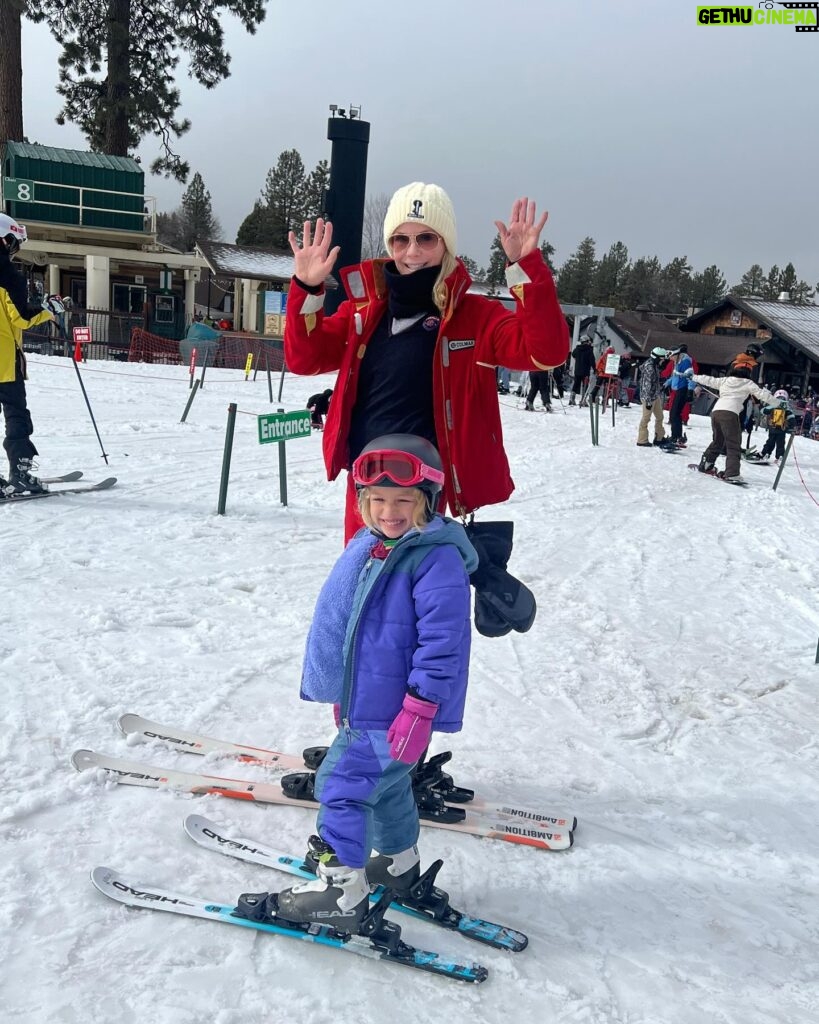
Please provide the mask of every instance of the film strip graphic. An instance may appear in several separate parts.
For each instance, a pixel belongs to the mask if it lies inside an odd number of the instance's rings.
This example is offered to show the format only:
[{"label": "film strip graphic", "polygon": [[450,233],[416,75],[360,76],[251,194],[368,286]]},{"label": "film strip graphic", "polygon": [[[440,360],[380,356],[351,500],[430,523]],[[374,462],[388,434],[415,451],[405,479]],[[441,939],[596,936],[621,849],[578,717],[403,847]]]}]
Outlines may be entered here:
[{"label": "film strip graphic", "polygon": [[[783,7],[789,10],[808,10],[812,9],[814,11],[816,24],[812,25],[795,25],[795,32],[816,33],[819,29],[819,2],[815,0],[812,2],[791,2],[779,3],[779,6]],[[763,6],[768,8],[768,3]]]}]

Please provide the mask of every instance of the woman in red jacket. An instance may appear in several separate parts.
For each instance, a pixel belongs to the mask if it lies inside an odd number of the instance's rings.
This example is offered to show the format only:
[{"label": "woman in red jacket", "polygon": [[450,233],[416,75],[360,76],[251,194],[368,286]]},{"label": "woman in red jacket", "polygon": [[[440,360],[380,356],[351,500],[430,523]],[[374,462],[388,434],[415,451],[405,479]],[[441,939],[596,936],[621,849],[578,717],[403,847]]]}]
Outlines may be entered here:
[{"label": "woman in red jacket", "polygon": [[[496,365],[518,370],[549,369],[564,362],[568,353],[568,332],[550,272],[537,246],[548,213],[536,220],[535,203],[523,198],[514,203],[509,223],[495,222],[507,260],[506,280],[517,302],[513,313],[494,300],[467,293],[471,280],[457,253],[455,213],[448,195],[437,185],[416,182],[399,189],[391,199],[384,223],[384,241],[391,258],[367,261],[341,271],[348,298],[331,317],[323,314],[323,283],[335,264],[339,249],[332,246],[332,225],[322,220],[305,223],[301,245],[292,231],[289,238],[295,259],[295,272],[289,292],[284,344],[286,363],[291,372],[309,375],[340,371],[322,440],[328,480],[349,468],[368,441],[388,433],[412,433],[426,438],[440,451],[445,471],[443,498],[454,514],[464,515],[479,507],[504,501],[514,489],[503,444],[495,374]],[[362,525],[352,477],[348,477],[345,540]]]}]

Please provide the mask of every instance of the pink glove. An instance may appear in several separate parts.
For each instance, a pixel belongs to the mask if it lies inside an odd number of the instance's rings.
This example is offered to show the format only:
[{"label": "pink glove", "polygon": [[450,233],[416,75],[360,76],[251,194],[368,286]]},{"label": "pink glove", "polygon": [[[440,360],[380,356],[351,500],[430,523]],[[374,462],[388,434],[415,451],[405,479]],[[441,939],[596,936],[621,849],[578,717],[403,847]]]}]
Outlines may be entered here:
[{"label": "pink glove", "polygon": [[339,703],[334,703],[332,707],[333,707],[333,716],[336,727],[339,728],[341,727],[341,712]]},{"label": "pink glove", "polygon": [[414,764],[424,752],[429,744],[433,720],[438,710],[438,705],[413,696],[408,693],[404,698],[402,708],[387,732],[387,739],[390,744],[390,756],[394,759],[406,764]]}]

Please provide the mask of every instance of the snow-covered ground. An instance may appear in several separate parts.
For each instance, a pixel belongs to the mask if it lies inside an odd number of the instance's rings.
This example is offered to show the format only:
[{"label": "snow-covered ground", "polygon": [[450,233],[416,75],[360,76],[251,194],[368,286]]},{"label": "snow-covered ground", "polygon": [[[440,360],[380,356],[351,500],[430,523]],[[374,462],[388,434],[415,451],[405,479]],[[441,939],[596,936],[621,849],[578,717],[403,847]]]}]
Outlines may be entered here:
[{"label": "snow-covered ground", "polygon": [[[244,382],[242,372],[210,370],[185,425],[179,422],[188,394],[185,368],[93,362],[82,371],[111,465],[105,467],[70,362],[32,356],[29,389],[43,476],[80,468],[90,480],[114,473],[120,483],[109,493],[0,506],[2,733],[0,1000],[3,1020],[33,1024],[315,1024],[395,1020],[422,1022],[637,1024],[808,1024],[819,1016],[818,764],[819,506],[819,444],[799,438],[777,492],[771,491],[775,467],[742,467],[752,486],[743,491],[689,471],[710,435],[708,420],[693,418],[686,455],[635,448],[637,408],[601,419],[599,447],[591,447],[587,411],[526,414],[504,397],[504,427],[517,489],[509,503],[478,518],[514,518],[517,543],[510,568],[536,592],[540,613],[530,633],[491,640],[476,635],[465,729],[432,747],[455,750],[454,779],[485,794],[575,812],[580,822],[573,850],[555,854],[434,830],[423,830],[423,857],[446,860],[440,880],[456,905],[529,933],[529,950],[510,956],[402,918],[408,940],[489,966],[490,980],[474,988],[239,929],[125,908],[99,896],[87,877],[92,866],[105,863],[137,880],[230,902],[240,892],[284,887],[287,877],[198,850],[181,832],[184,814],[197,810],[278,847],[301,853],[314,821],[311,811],[118,787],[70,767],[70,753],[82,747],[177,767],[262,778],[257,770],[126,742],[115,727],[126,711],[247,743],[293,751],[332,737],[330,710],[298,701],[302,647],[316,594],[342,542],[343,481],[325,482],[318,436],[288,443],[289,506],[279,505],[276,445],[258,445],[254,414],[271,411],[265,380]],[[226,516],[215,515],[228,403],[240,404]],[[282,405],[292,410],[333,380],[286,379]]]}]

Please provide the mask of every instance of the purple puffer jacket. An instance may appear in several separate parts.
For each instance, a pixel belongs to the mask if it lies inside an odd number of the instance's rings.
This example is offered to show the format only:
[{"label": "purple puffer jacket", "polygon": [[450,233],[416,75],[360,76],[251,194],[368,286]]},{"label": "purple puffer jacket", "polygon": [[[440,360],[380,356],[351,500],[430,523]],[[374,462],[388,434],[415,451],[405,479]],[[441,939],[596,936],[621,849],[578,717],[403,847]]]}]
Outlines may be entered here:
[{"label": "purple puffer jacket", "polygon": [[[440,705],[433,726],[436,731],[455,732],[461,728],[467,686],[471,636],[469,573],[477,569],[478,558],[461,525],[438,515],[421,531],[412,530],[400,540],[383,563],[368,559],[360,573],[349,613],[345,612],[343,656],[339,664],[339,630],[322,630],[314,620],[308,640],[301,694],[306,699],[339,700],[343,723],[351,728],[387,730],[400,710],[409,687],[422,698]],[[339,576],[359,565],[375,542],[373,536],[363,529],[352,540],[332,571],[324,588],[339,591]],[[313,684],[311,666],[324,666],[337,664],[336,678],[342,687],[331,697]],[[316,617],[320,615],[324,591],[317,604]]]}]

